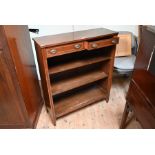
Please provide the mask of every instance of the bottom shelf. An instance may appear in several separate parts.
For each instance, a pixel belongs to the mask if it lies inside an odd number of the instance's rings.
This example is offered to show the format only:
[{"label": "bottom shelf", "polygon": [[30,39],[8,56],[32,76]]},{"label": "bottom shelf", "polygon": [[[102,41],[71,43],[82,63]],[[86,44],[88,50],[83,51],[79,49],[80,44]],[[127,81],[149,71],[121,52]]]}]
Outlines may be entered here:
[{"label": "bottom shelf", "polygon": [[73,92],[71,92],[60,97],[55,98],[54,101],[55,108],[56,118],[58,118],[72,112],[88,105],[104,99],[106,98],[106,96],[104,92],[99,86],[95,85],[91,86],[87,86],[86,88],[82,88],[77,90]]}]

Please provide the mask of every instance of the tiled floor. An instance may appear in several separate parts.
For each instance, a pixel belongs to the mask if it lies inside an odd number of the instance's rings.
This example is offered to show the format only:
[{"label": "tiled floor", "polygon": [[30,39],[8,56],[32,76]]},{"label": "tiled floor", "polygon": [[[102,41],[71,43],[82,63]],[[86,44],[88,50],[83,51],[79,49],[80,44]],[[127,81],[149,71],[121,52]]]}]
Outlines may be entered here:
[{"label": "tiled floor", "polygon": [[[37,126],[37,128],[41,128],[62,129],[105,129],[103,128],[111,129],[115,129],[119,128],[120,123],[125,103],[125,96],[128,88],[129,80],[125,79],[124,77],[120,78],[115,77],[117,78],[114,78],[109,102],[107,103],[104,101],[102,101],[92,105],[70,114],[57,120],[57,122],[56,126],[53,126],[50,119],[49,115],[46,112],[45,107],[43,107]],[[127,126],[127,128],[141,128],[140,124],[133,118],[133,119],[128,119],[130,120]],[[131,113],[129,118],[132,118],[132,114]]]}]

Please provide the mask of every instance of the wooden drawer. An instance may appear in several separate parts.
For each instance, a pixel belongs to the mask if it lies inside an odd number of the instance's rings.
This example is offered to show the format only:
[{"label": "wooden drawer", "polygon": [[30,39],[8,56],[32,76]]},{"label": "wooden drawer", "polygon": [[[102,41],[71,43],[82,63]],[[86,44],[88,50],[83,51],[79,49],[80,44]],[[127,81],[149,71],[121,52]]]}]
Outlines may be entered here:
[{"label": "wooden drawer", "polygon": [[154,107],[151,106],[144,97],[139,91],[133,82],[131,82],[129,90],[127,97],[127,101],[131,104],[133,110],[137,118],[141,123],[144,128],[155,128],[155,123],[151,123],[151,122],[155,122],[155,116],[154,109],[155,111]]},{"label": "wooden drawer", "polygon": [[108,46],[110,46],[118,44],[119,40],[119,38],[117,37],[112,37],[114,38],[106,39],[100,39],[102,40],[88,42],[87,46],[87,50],[91,50],[100,48]]},{"label": "wooden drawer", "polygon": [[76,43],[70,44],[59,46],[48,48],[46,50],[47,54],[47,58],[48,58],[52,57],[66,54],[75,52],[79,51],[84,50],[84,47],[83,42],[79,42],[81,43]]}]

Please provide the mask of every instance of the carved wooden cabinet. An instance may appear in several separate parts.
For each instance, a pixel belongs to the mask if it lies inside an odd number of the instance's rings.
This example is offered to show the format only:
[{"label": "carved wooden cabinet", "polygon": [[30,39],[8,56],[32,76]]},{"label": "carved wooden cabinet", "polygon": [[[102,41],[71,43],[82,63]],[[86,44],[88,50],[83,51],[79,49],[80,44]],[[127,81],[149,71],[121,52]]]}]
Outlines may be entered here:
[{"label": "carved wooden cabinet", "polygon": [[42,100],[40,88],[37,76],[32,49],[28,28],[27,26],[0,26],[0,128],[34,128],[36,124],[42,106],[43,100]]},{"label": "carved wooden cabinet", "polygon": [[140,26],[140,32],[139,30],[140,36],[140,40],[139,49],[136,60],[132,77],[126,99],[126,104],[123,115],[121,123],[120,128],[125,128],[127,117],[130,110],[132,110],[133,111],[135,116],[142,126],[144,128],[155,128],[155,65],[154,67],[155,61],[155,26]]},{"label": "carved wooden cabinet", "polygon": [[114,63],[115,47],[119,40],[118,36],[117,38],[118,33],[107,29],[100,28],[96,29],[87,30],[55,35],[36,38],[34,39],[38,60],[44,97],[47,109],[51,117],[53,124],[56,125],[56,119],[65,115],[88,105],[104,99],[108,102],[109,98],[110,89],[112,81],[113,63]]}]

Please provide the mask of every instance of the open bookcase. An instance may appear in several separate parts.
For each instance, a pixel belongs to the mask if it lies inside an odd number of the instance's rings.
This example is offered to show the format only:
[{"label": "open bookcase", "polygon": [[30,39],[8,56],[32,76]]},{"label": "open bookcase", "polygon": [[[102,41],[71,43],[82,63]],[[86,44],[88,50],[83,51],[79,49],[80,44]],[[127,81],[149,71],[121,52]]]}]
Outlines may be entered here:
[{"label": "open bookcase", "polygon": [[[42,84],[45,101],[47,109],[51,116],[54,125],[56,123],[56,119],[65,115],[88,105],[105,99],[108,103],[110,90],[112,79],[112,75],[114,59],[116,45],[118,42],[117,33],[110,33],[110,36],[103,36],[100,38],[95,38],[88,40],[80,41],[74,43],[70,42],[66,44],[53,46],[48,46],[40,47],[38,40],[35,40],[35,44],[37,52],[40,71],[41,72]],[[48,38],[44,38],[45,40]]]},{"label": "open bookcase", "polygon": [[60,56],[56,57],[50,58],[47,60],[48,64],[48,70],[50,78],[51,86],[51,95],[52,93],[55,109],[56,117],[60,117],[68,113],[78,109],[87,105],[94,102],[104,99],[106,99],[107,93],[107,88],[109,72],[110,70],[108,69],[111,61],[111,47],[106,47],[108,48],[104,48],[92,51],[87,51],[87,50]]}]

